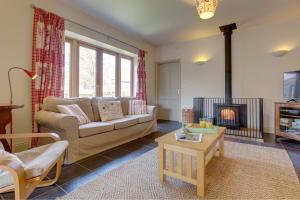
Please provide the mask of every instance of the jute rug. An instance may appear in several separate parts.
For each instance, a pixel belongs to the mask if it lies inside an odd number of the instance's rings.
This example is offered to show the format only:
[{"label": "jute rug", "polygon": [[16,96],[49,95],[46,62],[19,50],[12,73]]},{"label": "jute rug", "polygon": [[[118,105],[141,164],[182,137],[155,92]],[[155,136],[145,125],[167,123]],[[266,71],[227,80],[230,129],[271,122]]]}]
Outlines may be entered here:
[{"label": "jute rug", "polygon": [[[206,199],[300,199],[300,184],[292,164],[285,150],[231,142],[225,142],[225,159],[214,158],[207,167],[206,175],[207,193]],[[66,195],[61,199],[199,199],[196,195],[196,187],[190,184],[171,178],[167,178],[165,182],[161,183],[158,178],[157,173],[157,149],[155,149],[118,168],[107,173],[95,180]]]}]

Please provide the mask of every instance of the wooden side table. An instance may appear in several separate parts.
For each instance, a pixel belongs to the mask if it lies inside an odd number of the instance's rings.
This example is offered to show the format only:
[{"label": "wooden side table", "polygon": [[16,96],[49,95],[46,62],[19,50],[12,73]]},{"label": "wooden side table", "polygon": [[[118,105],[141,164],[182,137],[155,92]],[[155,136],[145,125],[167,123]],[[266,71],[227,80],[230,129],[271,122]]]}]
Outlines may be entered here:
[{"label": "wooden side table", "polygon": [[[24,105],[20,105],[6,104],[0,104],[0,134],[6,134],[6,127],[8,124],[12,124],[12,109],[16,109],[24,107]],[[12,148],[11,147],[5,138],[0,140],[1,141],[6,151],[11,152],[12,152]]]}]

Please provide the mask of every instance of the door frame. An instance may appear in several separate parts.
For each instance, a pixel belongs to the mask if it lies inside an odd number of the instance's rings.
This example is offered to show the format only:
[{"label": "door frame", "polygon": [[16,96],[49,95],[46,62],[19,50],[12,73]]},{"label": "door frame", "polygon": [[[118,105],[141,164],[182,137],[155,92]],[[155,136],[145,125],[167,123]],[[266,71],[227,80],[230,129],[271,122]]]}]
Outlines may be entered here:
[{"label": "door frame", "polygon": [[181,93],[182,90],[181,85],[181,59],[171,59],[169,60],[168,60],[156,62],[155,67],[155,104],[158,105],[159,105],[158,102],[158,69],[159,65],[165,64],[178,62],[179,64],[179,95],[178,94],[179,102],[179,107],[178,118],[180,123],[182,120],[181,109],[182,111],[181,98],[182,98]]}]

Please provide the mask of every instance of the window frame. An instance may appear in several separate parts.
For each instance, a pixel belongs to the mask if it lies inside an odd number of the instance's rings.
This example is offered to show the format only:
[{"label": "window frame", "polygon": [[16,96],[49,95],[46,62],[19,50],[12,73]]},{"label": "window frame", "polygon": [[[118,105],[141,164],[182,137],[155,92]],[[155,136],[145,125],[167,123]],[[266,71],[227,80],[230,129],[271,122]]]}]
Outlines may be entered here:
[{"label": "window frame", "polygon": [[[106,50],[107,49],[103,50],[102,55],[103,56],[103,54],[107,54],[110,55],[115,56],[115,93],[118,97],[119,95],[119,88],[118,84],[119,80],[118,78],[119,74],[118,69],[118,53],[112,52],[114,51]],[[102,78],[103,76],[103,57],[102,58]],[[103,79],[101,85],[102,91],[103,89]],[[103,94],[103,90],[101,96],[104,97]]]},{"label": "window frame", "polygon": [[116,69],[115,90],[115,97],[122,97],[121,94],[121,58],[126,59],[131,61],[131,79],[130,81],[131,93],[129,97],[134,97],[134,80],[135,82],[134,73],[134,57],[122,54],[93,44],[70,37],[66,37],[65,42],[69,42],[71,46],[70,65],[70,92],[69,90],[70,97],[79,97],[79,76],[80,72],[79,63],[79,50],[80,46],[87,48],[94,49],[96,52],[96,63],[95,92],[96,96],[103,96],[103,55],[104,53],[115,56],[116,60],[116,64],[115,65]]},{"label": "window frame", "polygon": [[[68,94],[69,92],[69,97],[70,97],[73,95],[71,94],[72,88],[72,65],[73,67],[72,62],[72,45],[73,45],[72,41],[66,38],[65,41],[65,43],[69,43],[70,44],[70,48],[69,63],[70,66],[69,71],[69,90]],[[64,54],[64,59],[66,58]],[[64,76],[64,80],[65,82],[65,78]],[[66,82],[62,83],[65,84],[65,83]],[[64,72],[65,74],[65,69]]]},{"label": "window frame", "polygon": [[95,50],[96,52],[96,64],[95,69],[96,67],[95,72],[96,75],[95,80],[95,86],[94,90],[96,97],[97,95],[97,82],[98,66],[98,51],[97,47],[94,46],[86,43],[84,42],[78,41],[77,46],[78,56],[77,54],[78,58],[77,57],[78,61],[78,76],[77,91],[78,97],[80,97],[79,88],[80,78],[79,74],[80,70],[80,60],[79,62],[80,54],[80,47],[83,47],[88,49]]},{"label": "window frame", "polygon": [[130,97],[133,97],[134,95],[134,58],[126,55],[120,55],[119,60],[120,65],[119,63],[120,73],[119,72],[120,79],[120,97],[122,97],[121,94],[121,59],[125,59],[130,61],[131,63],[131,67],[130,72],[131,70],[130,74],[131,72],[131,78],[130,82],[131,80],[130,91]]}]

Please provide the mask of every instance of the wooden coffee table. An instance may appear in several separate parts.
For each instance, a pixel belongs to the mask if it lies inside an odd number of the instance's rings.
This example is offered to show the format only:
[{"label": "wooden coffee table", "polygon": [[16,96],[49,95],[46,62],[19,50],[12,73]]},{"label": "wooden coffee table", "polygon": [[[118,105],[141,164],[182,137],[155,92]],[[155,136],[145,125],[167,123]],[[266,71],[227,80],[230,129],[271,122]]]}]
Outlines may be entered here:
[{"label": "wooden coffee table", "polygon": [[[179,179],[186,182],[197,186],[197,195],[201,197],[205,197],[205,170],[206,166],[218,150],[220,158],[224,156],[224,134],[226,128],[220,126],[217,133],[204,133],[202,138],[202,142],[186,142],[176,141],[175,136],[175,132],[181,131],[181,129],[175,131],[158,138],[154,141],[158,142],[158,165],[159,180],[164,181],[166,175]],[[192,177],[192,157],[196,158],[197,164],[196,169],[197,173],[196,177]],[[175,152],[177,160],[175,164],[174,158]],[[174,165],[177,164],[177,170],[175,171]],[[183,172],[184,166],[185,165],[186,173]],[[168,151],[168,159],[166,156],[166,151]],[[183,162],[183,157],[186,157],[184,164]],[[166,166],[166,162],[168,162],[168,169]]]}]

